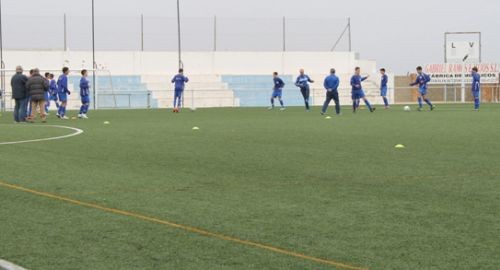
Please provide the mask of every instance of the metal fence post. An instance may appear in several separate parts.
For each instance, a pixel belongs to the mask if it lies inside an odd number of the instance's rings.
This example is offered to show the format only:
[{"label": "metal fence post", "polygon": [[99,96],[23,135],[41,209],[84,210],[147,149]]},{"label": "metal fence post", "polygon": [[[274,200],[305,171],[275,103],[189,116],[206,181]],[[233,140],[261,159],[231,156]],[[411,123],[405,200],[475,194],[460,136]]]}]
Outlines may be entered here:
[{"label": "metal fence post", "polygon": [[282,42],[283,48],[283,52],[287,51],[286,50],[286,19],[284,15],[282,23],[282,36],[283,34],[282,38],[283,38]]},{"label": "metal fence post", "polygon": [[141,16],[141,51],[144,51],[144,17],[142,13]]},{"label": "metal fence post", "polygon": [[213,34],[214,32],[213,39],[213,51],[217,51],[217,18],[215,15],[213,19],[214,20],[213,23]]},{"label": "metal fence post", "polygon": [[349,16],[348,21],[348,32],[349,48],[349,52],[352,52],[352,47],[351,32],[351,19]]},{"label": "metal fence post", "polygon": [[148,91],[147,94],[147,108],[150,109],[151,107],[151,91]]},{"label": "metal fence post", "polygon": [[63,20],[63,33],[64,51],[68,51],[67,38],[67,18],[66,13],[64,13]]}]

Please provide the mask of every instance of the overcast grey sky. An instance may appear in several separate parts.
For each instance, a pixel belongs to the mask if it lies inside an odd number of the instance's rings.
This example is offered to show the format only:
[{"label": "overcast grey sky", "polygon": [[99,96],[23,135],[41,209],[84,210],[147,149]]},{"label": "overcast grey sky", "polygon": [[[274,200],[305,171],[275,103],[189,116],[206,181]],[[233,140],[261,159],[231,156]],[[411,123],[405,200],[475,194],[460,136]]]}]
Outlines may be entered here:
[{"label": "overcast grey sky", "polygon": [[[182,16],[189,17],[253,17],[266,18],[275,17],[316,18],[341,18],[352,17],[352,32],[353,50],[359,52],[362,58],[375,59],[383,66],[398,73],[404,73],[413,69],[416,65],[443,61],[443,32],[448,31],[481,31],[483,35],[483,62],[500,62],[500,36],[499,32],[500,20],[500,2],[493,0],[446,0],[442,1],[430,0],[413,1],[391,0],[374,1],[370,0],[348,1],[320,0],[299,1],[291,0],[253,0],[249,1],[225,0],[181,0]],[[22,0],[3,0],[3,14],[8,16],[17,15],[59,15],[65,12],[70,16],[89,15],[91,0]],[[175,17],[175,0],[95,0],[97,16],[137,16],[142,13],[146,16],[156,16]],[[340,27],[326,24],[316,26],[314,31],[329,33],[329,29]],[[13,27],[7,23],[5,27]]]}]

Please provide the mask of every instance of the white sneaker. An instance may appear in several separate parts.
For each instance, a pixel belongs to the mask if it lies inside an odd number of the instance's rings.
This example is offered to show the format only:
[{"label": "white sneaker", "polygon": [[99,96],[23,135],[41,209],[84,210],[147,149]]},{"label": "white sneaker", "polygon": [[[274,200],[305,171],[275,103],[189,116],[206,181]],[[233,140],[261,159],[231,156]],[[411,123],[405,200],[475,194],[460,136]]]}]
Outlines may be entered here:
[{"label": "white sneaker", "polygon": [[79,118],[83,118],[83,114],[78,114],[77,118],[78,117]]},{"label": "white sneaker", "polygon": [[81,115],[83,119],[88,119],[88,116],[85,114],[83,114]]},{"label": "white sneaker", "polygon": [[281,107],[280,110],[281,111],[283,111],[287,109],[285,107]]},{"label": "white sneaker", "polygon": [[268,110],[273,110],[275,108],[271,106],[272,107],[268,107]]},{"label": "white sneaker", "polygon": [[61,116],[60,118],[64,120],[68,120],[69,118],[66,116]]}]

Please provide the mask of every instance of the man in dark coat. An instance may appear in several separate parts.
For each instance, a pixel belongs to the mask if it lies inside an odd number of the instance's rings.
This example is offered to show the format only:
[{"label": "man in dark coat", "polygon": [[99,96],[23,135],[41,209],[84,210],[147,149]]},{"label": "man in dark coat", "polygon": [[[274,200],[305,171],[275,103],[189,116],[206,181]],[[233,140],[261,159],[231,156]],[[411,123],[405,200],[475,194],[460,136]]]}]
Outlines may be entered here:
[{"label": "man in dark coat", "polygon": [[12,93],[12,97],[15,101],[14,115],[14,119],[15,123],[24,122],[26,117],[26,109],[27,105],[26,104],[28,95],[27,94],[26,83],[28,79],[23,73],[23,68],[19,65],[16,69],[16,74],[12,77],[11,82]]},{"label": "man in dark coat", "polygon": [[35,118],[37,108],[39,108],[39,111],[42,122],[46,122],[45,105],[45,101],[46,91],[48,91],[49,85],[48,81],[40,75],[39,69],[34,69],[33,74],[28,80],[26,84],[26,88],[30,97],[31,101],[31,105],[32,111],[28,121],[32,122]]}]

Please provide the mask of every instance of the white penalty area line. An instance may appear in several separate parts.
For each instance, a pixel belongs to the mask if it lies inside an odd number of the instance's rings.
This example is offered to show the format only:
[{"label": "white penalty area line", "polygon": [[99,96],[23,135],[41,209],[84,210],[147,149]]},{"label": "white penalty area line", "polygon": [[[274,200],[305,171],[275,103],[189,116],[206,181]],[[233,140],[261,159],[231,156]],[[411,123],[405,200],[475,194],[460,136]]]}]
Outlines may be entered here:
[{"label": "white penalty area line", "polygon": [[26,270],[25,268],[21,267],[7,261],[0,259],[0,270]]},{"label": "white penalty area line", "polygon": [[45,138],[28,140],[21,141],[1,142],[0,141],[0,145],[10,145],[17,144],[30,143],[47,141],[58,140],[64,139],[80,135],[85,132],[82,130],[77,128],[64,126],[54,125],[23,125],[23,126],[44,127],[48,127],[55,128],[72,130],[74,132],[73,133],[66,135],[54,137]]}]

